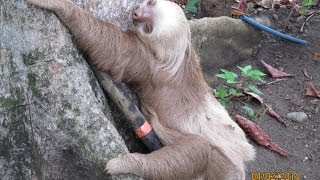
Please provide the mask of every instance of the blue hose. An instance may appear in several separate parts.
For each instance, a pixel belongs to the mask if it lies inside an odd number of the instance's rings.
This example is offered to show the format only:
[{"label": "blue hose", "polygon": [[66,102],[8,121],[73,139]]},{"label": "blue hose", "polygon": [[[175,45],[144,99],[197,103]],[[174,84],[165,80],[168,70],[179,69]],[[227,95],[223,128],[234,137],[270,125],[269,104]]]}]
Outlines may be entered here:
[{"label": "blue hose", "polygon": [[268,27],[257,22],[251,18],[247,17],[249,16],[241,15],[240,18],[241,19],[246,22],[260,29],[269,33],[277,36],[290,41],[293,42],[301,44],[308,45],[309,43],[309,42],[284,34]]}]

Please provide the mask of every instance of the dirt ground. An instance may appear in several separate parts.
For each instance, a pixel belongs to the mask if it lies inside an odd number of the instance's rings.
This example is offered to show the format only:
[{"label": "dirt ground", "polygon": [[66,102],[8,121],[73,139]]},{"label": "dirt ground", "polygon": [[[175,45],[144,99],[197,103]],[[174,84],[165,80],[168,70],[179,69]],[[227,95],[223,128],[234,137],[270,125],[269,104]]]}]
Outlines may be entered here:
[{"label": "dirt ground", "polygon": [[[284,71],[296,75],[293,77],[284,79],[284,80],[267,85],[259,86],[264,93],[263,98],[281,116],[286,120],[288,127],[283,126],[267,114],[263,114],[256,122],[268,133],[270,137],[282,147],[290,152],[289,157],[282,157],[276,153],[271,151],[252,142],[256,148],[257,152],[256,160],[248,165],[247,174],[247,179],[260,179],[254,174],[263,173],[277,173],[281,172],[288,173],[299,174],[301,179],[310,179],[315,180],[320,179],[320,99],[305,96],[306,90],[310,81],[320,90],[320,62],[314,60],[314,54],[320,51],[320,14],[316,15],[310,19],[304,29],[303,33],[299,32],[303,21],[299,21],[299,14],[286,8],[282,8],[277,10],[265,10],[261,13],[267,16],[272,22],[274,28],[293,36],[309,41],[310,45],[306,46],[293,43],[283,40],[272,35],[266,35],[266,37],[257,49],[257,53],[253,58],[242,61],[240,64],[231,65],[224,68],[235,72],[239,72],[236,66],[252,65],[253,68],[262,70],[266,72],[259,60],[263,60],[269,64],[279,69],[283,68]],[[232,117],[238,113],[245,115],[243,108],[243,104],[237,101],[233,101],[226,106]],[[308,115],[308,119],[302,122],[294,122],[285,118],[289,112],[304,112]],[[251,107],[257,111],[262,108],[258,103],[252,102],[248,102]],[[264,79],[268,82],[277,80],[268,76]],[[303,70],[304,68],[310,78],[304,75]]]}]

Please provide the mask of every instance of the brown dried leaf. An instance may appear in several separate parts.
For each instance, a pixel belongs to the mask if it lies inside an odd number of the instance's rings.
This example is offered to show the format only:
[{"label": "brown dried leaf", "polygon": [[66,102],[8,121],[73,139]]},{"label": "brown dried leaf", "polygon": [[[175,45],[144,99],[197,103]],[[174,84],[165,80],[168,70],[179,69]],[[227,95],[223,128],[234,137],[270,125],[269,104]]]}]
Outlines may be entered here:
[{"label": "brown dried leaf", "polygon": [[247,5],[245,0],[240,0],[237,6],[237,7],[241,12],[245,12],[247,9]]},{"label": "brown dried leaf", "polygon": [[249,95],[256,99],[262,104],[264,103],[264,99],[258,95],[252,92],[245,92],[245,94]]},{"label": "brown dried leaf", "polygon": [[283,125],[286,127],[287,127],[287,125],[284,120],[285,119],[280,118],[282,117],[278,115],[270,106],[266,105],[267,111],[267,112],[270,116],[274,118],[278,121]]},{"label": "brown dried leaf", "polygon": [[263,146],[269,149],[278,153],[282,156],[283,156],[287,157],[289,154],[289,152],[281,148],[281,147],[271,140],[271,139],[262,128],[261,128],[255,123],[239,115],[236,115],[236,121],[243,130],[247,133],[249,137],[259,145]]},{"label": "brown dried leaf", "polygon": [[294,75],[283,72],[273,67],[266,63],[262,60],[261,61],[263,65],[271,76],[274,78],[281,78],[294,76]]},{"label": "brown dried leaf", "polygon": [[315,61],[319,61],[320,63],[320,53],[315,53],[314,55],[314,59]]},{"label": "brown dried leaf", "polygon": [[308,87],[307,90],[306,94],[304,95],[308,96],[320,98],[320,91],[318,91],[315,87],[312,82],[310,82]]},{"label": "brown dried leaf", "polygon": [[280,3],[279,4],[285,5],[289,5],[293,3],[289,0],[280,0]]}]

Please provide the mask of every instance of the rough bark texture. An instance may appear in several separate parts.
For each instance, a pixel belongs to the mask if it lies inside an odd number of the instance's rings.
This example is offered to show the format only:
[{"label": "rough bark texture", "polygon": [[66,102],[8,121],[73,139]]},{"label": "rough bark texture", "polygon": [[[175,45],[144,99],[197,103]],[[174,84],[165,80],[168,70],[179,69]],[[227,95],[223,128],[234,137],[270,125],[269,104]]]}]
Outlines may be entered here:
[{"label": "rough bark texture", "polygon": [[[86,62],[72,42],[69,32],[53,13],[29,5],[23,0],[6,0],[0,2],[0,102],[0,179],[108,179],[103,173],[103,166],[109,159],[128,152],[126,143],[130,149],[142,151],[143,148],[135,148],[133,144],[140,143],[135,138],[128,125],[123,125],[124,117],[104,94]],[[254,44],[242,46],[244,42],[254,42],[247,39],[243,40],[239,37],[252,37],[253,33],[237,20],[219,19],[208,19],[191,22],[193,28],[194,44],[198,51],[207,72],[216,73],[220,65],[232,63],[252,54],[251,48]],[[87,0],[83,1],[77,0],[77,4],[102,19],[110,21],[126,29],[130,24],[131,9],[138,1]],[[130,176],[112,177],[118,179],[131,179],[136,177]],[[239,30],[225,32],[228,23],[228,29],[234,28]],[[203,23],[213,25],[204,26]],[[115,125],[122,136],[117,132]],[[231,53],[229,47],[233,48]],[[215,23],[225,23],[220,25]]]}]

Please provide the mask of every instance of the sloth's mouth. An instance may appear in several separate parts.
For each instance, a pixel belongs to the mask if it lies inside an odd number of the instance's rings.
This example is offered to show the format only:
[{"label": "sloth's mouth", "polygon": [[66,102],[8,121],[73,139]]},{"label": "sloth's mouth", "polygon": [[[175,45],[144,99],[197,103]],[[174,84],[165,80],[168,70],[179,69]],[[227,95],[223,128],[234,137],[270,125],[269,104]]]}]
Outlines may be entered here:
[{"label": "sloth's mouth", "polygon": [[152,33],[153,29],[153,24],[151,23],[144,22],[140,22],[133,20],[133,25],[137,27],[138,28],[142,28],[144,32],[145,33],[150,34],[148,33]]},{"label": "sloth's mouth", "polygon": [[150,24],[145,24],[143,28],[144,32],[147,33],[151,33],[153,30],[153,26]]}]

